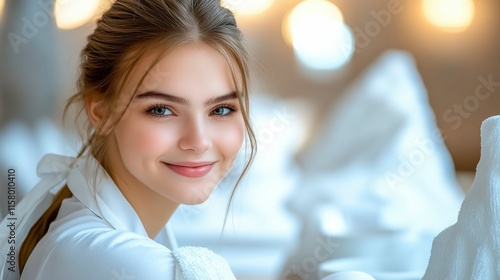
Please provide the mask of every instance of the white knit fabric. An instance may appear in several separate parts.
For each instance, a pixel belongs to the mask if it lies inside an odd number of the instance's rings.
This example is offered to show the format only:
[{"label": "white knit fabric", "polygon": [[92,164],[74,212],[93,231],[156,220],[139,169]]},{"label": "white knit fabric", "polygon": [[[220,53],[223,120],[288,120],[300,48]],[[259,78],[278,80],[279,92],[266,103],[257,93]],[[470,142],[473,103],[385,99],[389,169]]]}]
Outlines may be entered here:
[{"label": "white knit fabric", "polygon": [[229,280],[234,280],[236,279],[231,270],[226,260],[208,249],[201,247],[195,247],[188,246],[184,247],[181,247],[173,251],[173,253],[176,263],[175,280],[204,280],[208,279]]},{"label": "white knit fabric", "polygon": [[443,231],[435,238],[428,267],[423,279],[433,280],[437,279],[442,280],[471,280],[500,279],[500,141],[500,116],[495,116],[484,121],[481,127],[481,158],[477,168],[475,180],[463,203],[456,223]]}]

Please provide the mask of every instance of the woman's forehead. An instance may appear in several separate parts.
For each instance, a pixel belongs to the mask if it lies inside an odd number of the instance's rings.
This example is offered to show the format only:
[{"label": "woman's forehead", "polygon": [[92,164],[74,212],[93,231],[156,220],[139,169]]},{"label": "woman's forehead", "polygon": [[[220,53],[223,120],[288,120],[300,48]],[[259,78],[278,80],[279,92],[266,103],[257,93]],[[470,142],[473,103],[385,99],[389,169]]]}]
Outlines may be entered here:
[{"label": "woman's forehead", "polygon": [[235,82],[228,63],[219,51],[204,43],[192,43],[185,45],[179,46],[167,51],[163,51],[151,52],[143,55],[137,62],[131,73],[130,77],[127,82],[127,88],[137,88],[136,94],[149,91],[169,91],[179,94],[183,92],[199,92],[203,90],[225,93],[235,91]]}]

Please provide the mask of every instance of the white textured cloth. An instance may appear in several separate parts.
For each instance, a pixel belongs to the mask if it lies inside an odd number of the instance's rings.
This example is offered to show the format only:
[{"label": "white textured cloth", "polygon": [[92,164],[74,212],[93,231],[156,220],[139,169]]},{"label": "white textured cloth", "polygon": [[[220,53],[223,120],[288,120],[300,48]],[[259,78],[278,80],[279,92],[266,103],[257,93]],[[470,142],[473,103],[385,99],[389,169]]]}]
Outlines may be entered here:
[{"label": "white textured cloth", "polygon": [[433,280],[437,279],[448,280],[471,280],[500,279],[500,115],[485,120],[481,127],[481,158],[477,167],[475,181],[462,204],[456,224],[444,230],[435,238],[428,267],[423,279]]},{"label": "white textured cloth", "polygon": [[193,247],[187,246],[185,247],[181,247],[173,251],[176,262],[176,279],[197,280],[215,279],[222,280],[236,280],[224,258],[203,247]]},{"label": "white textured cloth", "polygon": [[[203,279],[192,276],[221,274],[234,277],[225,260],[213,253],[200,249],[189,249],[190,254],[177,253],[175,241],[167,225],[154,241],[149,238],[137,214],[105,171],[93,157],[83,157],[78,159],[47,154],[40,162],[37,171],[42,181],[18,204],[12,216],[8,215],[0,224],[0,279],[5,280],[29,279],[74,280],[100,279],[113,280],[135,279],[154,280],[182,279],[190,280]],[[56,220],[52,223],[48,232],[33,251],[25,267],[21,279],[19,276],[17,258],[21,245],[29,230],[49,205],[53,196],[64,184],[68,185],[74,196],[63,201]],[[191,274],[188,268],[179,269],[176,274],[176,265],[189,262],[197,264],[195,274]],[[97,190],[93,189],[93,180],[97,169]],[[16,226],[12,232],[9,227],[10,222]],[[228,277],[224,278],[203,278],[206,279],[233,279]],[[15,236],[15,245],[9,242]]]}]

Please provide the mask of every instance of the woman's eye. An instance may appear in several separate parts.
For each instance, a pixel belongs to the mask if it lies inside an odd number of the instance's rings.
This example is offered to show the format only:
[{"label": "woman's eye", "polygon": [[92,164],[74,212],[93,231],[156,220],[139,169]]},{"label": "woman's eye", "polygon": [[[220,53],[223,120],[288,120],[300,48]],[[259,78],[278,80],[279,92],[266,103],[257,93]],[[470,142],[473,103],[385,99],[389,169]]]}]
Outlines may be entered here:
[{"label": "woman's eye", "polygon": [[234,112],[236,110],[234,109],[226,106],[222,106],[213,110],[212,113],[213,115],[222,116],[227,116]]},{"label": "woman's eye", "polygon": [[158,107],[154,107],[148,110],[148,113],[153,114],[151,115],[156,116],[158,117],[171,115],[173,114],[172,111],[165,107],[156,106]]}]

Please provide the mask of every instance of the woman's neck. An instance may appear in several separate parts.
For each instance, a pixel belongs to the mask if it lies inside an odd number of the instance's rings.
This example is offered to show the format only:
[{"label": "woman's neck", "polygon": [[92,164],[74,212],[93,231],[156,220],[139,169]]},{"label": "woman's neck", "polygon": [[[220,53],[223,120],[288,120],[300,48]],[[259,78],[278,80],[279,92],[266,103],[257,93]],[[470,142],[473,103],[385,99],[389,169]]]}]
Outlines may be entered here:
[{"label": "woman's neck", "polygon": [[148,235],[152,239],[154,239],[160,231],[167,223],[175,211],[178,206],[178,204],[168,200],[146,186],[145,186],[139,182],[133,182],[136,180],[124,180],[121,176],[114,179],[119,189],[138,215]]},{"label": "woman's neck", "polygon": [[[151,239],[154,239],[169,220],[177,208],[179,204],[165,198],[152,189],[147,186],[130,173],[122,163],[122,161],[119,157],[118,153],[111,153],[115,156],[109,159],[115,163],[108,172],[119,189],[125,198],[133,208],[139,217],[146,232]],[[113,150],[114,146],[110,149]]]}]

